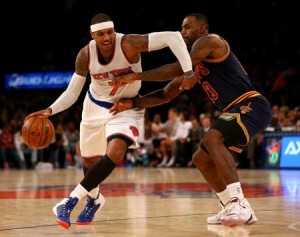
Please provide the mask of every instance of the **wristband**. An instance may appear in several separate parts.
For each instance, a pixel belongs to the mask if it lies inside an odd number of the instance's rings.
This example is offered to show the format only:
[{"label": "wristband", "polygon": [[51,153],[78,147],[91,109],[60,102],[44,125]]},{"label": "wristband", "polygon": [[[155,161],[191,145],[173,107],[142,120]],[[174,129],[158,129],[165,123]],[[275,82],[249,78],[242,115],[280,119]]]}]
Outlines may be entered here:
[{"label": "wristband", "polygon": [[189,79],[194,77],[194,72],[192,72],[188,74],[184,74],[184,77],[183,75],[184,79]]}]

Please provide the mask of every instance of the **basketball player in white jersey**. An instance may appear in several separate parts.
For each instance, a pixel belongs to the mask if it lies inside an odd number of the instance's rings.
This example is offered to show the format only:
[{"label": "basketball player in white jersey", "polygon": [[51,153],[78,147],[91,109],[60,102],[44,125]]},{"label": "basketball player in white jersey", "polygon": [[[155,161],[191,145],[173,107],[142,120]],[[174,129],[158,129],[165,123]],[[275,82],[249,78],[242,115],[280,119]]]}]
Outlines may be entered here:
[{"label": "basketball player in white jersey", "polygon": [[28,115],[25,120],[34,115],[48,116],[56,114],[70,107],[77,99],[84,86],[88,72],[91,77],[91,82],[83,104],[82,119],[80,126],[80,148],[83,159],[85,177],[67,197],[53,207],[53,211],[57,218],[57,223],[68,229],[70,225],[70,214],[78,201],[87,196],[87,204],[78,217],[76,223],[83,225],[89,224],[93,219],[97,210],[103,207],[105,199],[99,192],[99,185],[113,170],[118,162],[122,160],[128,148],[138,148],[139,121],[143,119],[144,110],[136,109],[127,110],[115,116],[110,113],[109,109],[115,102],[122,98],[129,98],[137,96],[142,83],[139,79],[132,83],[119,86],[111,86],[109,82],[116,76],[134,72],[138,78],[141,71],[141,52],[157,50],[168,46],[176,57],[181,65],[184,76],[188,78],[193,77],[192,64],[187,48],[180,32],[157,32],[144,35],[125,35],[115,32],[113,22],[109,16],[101,13],[94,16],[91,21],[90,32],[93,39],[78,52],[75,65],[75,71],[67,88],[54,103],[46,109]]}]

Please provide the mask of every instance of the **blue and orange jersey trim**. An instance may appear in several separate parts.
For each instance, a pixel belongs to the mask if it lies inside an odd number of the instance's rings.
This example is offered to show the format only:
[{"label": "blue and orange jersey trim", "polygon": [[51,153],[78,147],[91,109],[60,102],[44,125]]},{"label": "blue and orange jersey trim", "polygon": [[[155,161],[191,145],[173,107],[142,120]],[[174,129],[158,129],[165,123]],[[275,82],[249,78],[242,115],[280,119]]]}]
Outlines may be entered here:
[{"label": "blue and orange jersey trim", "polygon": [[229,110],[230,108],[239,103],[249,98],[256,97],[262,95],[259,92],[255,91],[251,91],[247,92],[240,96],[229,104],[229,105],[225,107],[222,111],[225,112]]},{"label": "blue and orange jersey trim", "polygon": [[[243,146],[247,145],[249,143],[250,139],[250,137],[247,129],[241,120],[241,114],[239,113],[223,113],[225,114],[236,117],[237,122],[242,129],[244,134],[246,138],[246,144],[243,144]],[[227,148],[236,152],[240,153],[244,150],[236,146],[231,146]]]}]

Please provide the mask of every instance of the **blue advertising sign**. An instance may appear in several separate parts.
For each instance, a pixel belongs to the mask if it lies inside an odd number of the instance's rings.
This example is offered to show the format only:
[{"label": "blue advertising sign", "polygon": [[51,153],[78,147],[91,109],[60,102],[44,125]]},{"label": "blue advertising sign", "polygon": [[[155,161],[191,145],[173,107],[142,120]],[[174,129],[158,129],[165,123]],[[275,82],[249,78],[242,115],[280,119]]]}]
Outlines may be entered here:
[{"label": "blue advertising sign", "polygon": [[300,136],[288,136],[282,138],[282,142],[281,147],[282,145],[280,162],[280,167],[287,168],[293,168],[300,167]]},{"label": "blue advertising sign", "polygon": [[52,72],[40,73],[36,73],[32,72],[34,73],[20,73],[6,74],[5,77],[5,89],[9,90],[10,89],[42,89],[51,88],[55,89],[60,88],[66,88],[68,85],[70,81],[73,74],[73,72]]}]

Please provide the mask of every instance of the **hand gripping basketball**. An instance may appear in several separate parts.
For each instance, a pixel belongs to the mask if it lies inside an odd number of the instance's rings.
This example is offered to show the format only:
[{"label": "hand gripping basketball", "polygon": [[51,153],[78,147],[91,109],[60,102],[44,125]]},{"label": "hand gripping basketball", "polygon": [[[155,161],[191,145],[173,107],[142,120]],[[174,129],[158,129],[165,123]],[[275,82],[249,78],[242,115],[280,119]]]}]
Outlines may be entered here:
[{"label": "hand gripping basketball", "polygon": [[37,149],[41,149],[47,147],[53,140],[55,134],[55,130],[53,125],[51,121],[45,116],[40,115],[36,115],[30,114],[32,115],[27,116],[22,127],[22,136],[24,143],[28,145],[29,147]]}]

